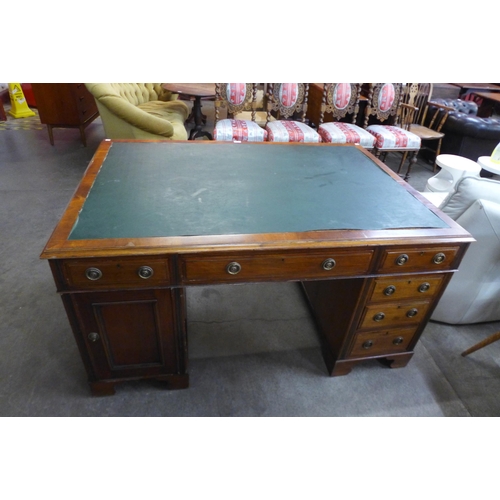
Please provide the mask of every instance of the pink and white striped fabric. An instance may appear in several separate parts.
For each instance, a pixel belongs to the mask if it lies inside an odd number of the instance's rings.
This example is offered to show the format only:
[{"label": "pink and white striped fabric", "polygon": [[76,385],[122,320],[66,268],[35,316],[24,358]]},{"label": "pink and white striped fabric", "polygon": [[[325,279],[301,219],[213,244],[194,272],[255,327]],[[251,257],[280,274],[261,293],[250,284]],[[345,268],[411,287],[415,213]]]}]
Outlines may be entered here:
[{"label": "pink and white striped fabric", "polygon": [[421,139],[417,135],[398,127],[387,125],[371,125],[367,127],[367,131],[375,137],[375,147],[380,150],[387,149],[419,149],[421,144]]},{"label": "pink and white striped fabric", "polygon": [[282,83],[280,89],[279,94],[279,98],[282,105],[286,107],[291,107],[295,105],[297,101],[299,92],[297,83]]},{"label": "pink and white striped fabric", "polygon": [[226,97],[229,102],[234,105],[238,105],[242,104],[245,99],[246,95],[246,83],[229,83],[227,86],[227,93]]},{"label": "pink and white striped fabric", "polygon": [[319,126],[318,132],[321,137],[323,142],[327,143],[342,144],[358,144],[368,149],[373,149],[375,142],[375,137],[363,128],[353,124],[340,122],[327,122]]},{"label": "pink and white striped fabric", "polygon": [[385,83],[382,87],[379,94],[379,99],[378,106],[381,112],[385,112],[390,110],[394,103],[395,97],[395,89],[393,83]]},{"label": "pink and white striped fabric", "polygon": [[230,141],[253,142],[262,142],[267,140],[267,131],[260,127],[257,123],[247,120],[224,119],[217,122],[213,135],[215,141]]},{"label": "pink and white striped fabric", "polygon": [[266,130],[268,134],[268,141],[273,142],[296,142],[315,143],[322,142],[319,134],[313,129],[307,125],[301,122],[291,121],[279,121],[269,122],[266,126]]}]

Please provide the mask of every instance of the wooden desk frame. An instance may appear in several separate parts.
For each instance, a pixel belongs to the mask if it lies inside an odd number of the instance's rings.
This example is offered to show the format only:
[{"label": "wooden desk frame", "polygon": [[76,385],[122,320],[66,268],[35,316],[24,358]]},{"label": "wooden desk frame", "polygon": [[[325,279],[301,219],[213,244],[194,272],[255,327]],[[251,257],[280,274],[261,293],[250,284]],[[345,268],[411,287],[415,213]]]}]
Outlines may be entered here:
[{"label": "wooden desk frame", "polygon": [[[354,365],[366,359],[378,358],[392,367],[404,367],[413,355],[413,350],[439,298],[473,238],[372,155],[359,146],[355,146],[450,227],[440,229],[334,230],[287,233],[74,240],[67,239],[113,142],[153,142],[104,140],[98,149],[73,197],[40,257],[48,259],[58,291],[61,295],[87,374],[92,393],[96,395],[114,394],[115,384],[121,381],[147,378],[165,381],[168,388],[184,388],[189,386],[186,317],[185,286],[276,281],[301,281],[318,327],[328,372],[331,376],[348,374]],[[354,147],[320,144],[315,147]],[[203,142],[205,148],[217,142]]]}]

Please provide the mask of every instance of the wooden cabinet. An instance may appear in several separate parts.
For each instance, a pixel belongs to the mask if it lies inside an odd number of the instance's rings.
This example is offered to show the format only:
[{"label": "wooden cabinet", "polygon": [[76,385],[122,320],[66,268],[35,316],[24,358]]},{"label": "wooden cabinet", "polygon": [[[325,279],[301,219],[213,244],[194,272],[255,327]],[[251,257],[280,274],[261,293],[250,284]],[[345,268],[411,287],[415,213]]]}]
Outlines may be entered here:
[{"label": "wooden cabinet", "polygon": [[39,114],[41,123],[46,124],[49,135],[50,143],[54,146],[53,127],[68,128],[79,128],[82,142],[86,146],[85,128],[99,115],[95,101],[93,97],[88,91],[83,83],[54,84],[32,84],[32,88]]},{"label": "wooden cabinet", "polygon": [[188,386],[188,376],[186,372],[187,347],[185,341],[185,320],[177,316],[184,316],[184,295],[182,289],[147,289],[143,290],[77,293],[63,294],[63,300],[69,317],[73,319],[73,331],[88,373],[90,387],[94,395],[108,395],[114,393],[114,384],[122,379],[153,378],[166,382],[170,388],[184,388]]}]

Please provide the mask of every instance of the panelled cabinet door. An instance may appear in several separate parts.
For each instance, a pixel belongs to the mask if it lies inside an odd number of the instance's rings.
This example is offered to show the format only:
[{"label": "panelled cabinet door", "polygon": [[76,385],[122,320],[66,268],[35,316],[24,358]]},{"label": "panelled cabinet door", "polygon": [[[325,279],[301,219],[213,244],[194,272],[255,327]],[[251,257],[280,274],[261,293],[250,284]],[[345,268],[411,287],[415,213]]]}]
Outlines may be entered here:
[{"label": "panelled cabinet door", "polygon": [[181,294],[179,290],[160,289],[152,290],[113,292],[103,292],[72,294],[71,298],[78,320],[85,345],[89,355],[95,379],[108,379],[128,377],[150,376],[181,373],[185,373],[184,345],[182,332],[177,332],[175,324],[184,325],[184,321],[175,321],[176,304],[176,294]]}]

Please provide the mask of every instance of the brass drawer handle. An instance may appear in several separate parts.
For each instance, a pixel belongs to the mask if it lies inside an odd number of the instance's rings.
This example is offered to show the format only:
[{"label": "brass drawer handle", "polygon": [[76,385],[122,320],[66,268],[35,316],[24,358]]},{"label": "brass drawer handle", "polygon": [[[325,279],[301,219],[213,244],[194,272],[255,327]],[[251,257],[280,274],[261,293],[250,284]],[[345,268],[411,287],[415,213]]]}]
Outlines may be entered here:
[{"label": "brass drawer handle", "polygon": [[94,281],[99,280],[102,276],[102,272],[99,268],[91,267],[87,269],[86,268],[85,275],[89,280]]},{"label": "brass drawer handle", "polygon": [[433,261],[436,264],[440,264],[444,262],[446,257],[445,254],[440,252],[441,253],[438,253],[434,256]]},{"label": "brass drawer handle", "polygon": [[404,265],[408,262],[409,258],[410,257],[406,254],[402,254],[396,258],[396,264],[400,266]]},{"label": "brass drawer handle", "polygon": [[392,343],[395,345],[399,345],[403,343],[404,340],[403,337],[398,337],[394,339]]},{"label": "brass drawer handle", "polygon": [[148,266],[142,266],[138,269],[137,273],[139,277],[143,279],[147,279],[153,276],[154,272],[152,268]]},{"label": "brass drawer handle", "polygon": [[381,312],[379,312],[373,316],[373,320],[377,322],[378,322],[382,321],[385,317],[385,313]]},{"label": "brass drawer handle", "polygon": [[430,284],[428,282],[424,282],[426,283],[422,283],[418,288],[418,290],[420,293],[424,293],[427,292],[430,288]]},{"label": "brass drawer handle", "polygon": [[393,285],[389,285],[391,286],[386,287],[383,292],[385,296],[390,296],[394,294],[396,290],[396,287]]},{"label": "brass drawer handle", "polygon": [[241,270],[242,269],[241,265],[237,262],[231,262],[226,266],[226,270],[228,274],[234,275],[238,274]]},{"label": "brass drawer handle", "polygon": [[89,333],[88,338],[91,342],[95,342],[100,338],[98,333],[94,332],[90,332],[92,333]]},{"label": "brass drawer handle", "polygon": [[415,317],[418,313],[418,309],[414,308],[413,308],[408,311],[407,310],[406,316],[409,318]]},{"label": "brass drawer handle", "polygon": [[322,268],[327,271],[329,271],[333,269],[336,265],[336,261],[332,258],[327,258],[329,259],[324,260],[322,264]]},{"label": "brass drawer handle", "polygon": [[365,349],[369,349],[373,346],[373,342],[372,340],[368,340],[366,341],[362,344],[362,347]]}]

